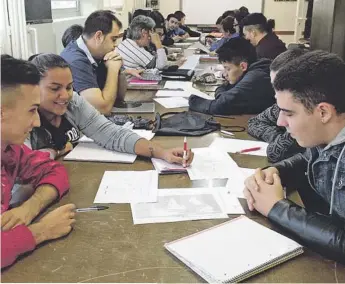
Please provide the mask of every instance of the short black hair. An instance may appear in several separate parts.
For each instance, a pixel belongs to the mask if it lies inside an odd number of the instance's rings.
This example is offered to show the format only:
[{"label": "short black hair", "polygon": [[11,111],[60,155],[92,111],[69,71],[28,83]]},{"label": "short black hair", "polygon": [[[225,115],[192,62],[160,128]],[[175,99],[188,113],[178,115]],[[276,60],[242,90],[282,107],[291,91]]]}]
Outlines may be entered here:
[{"label": "short black hair", "polygon": [[223,17],[221,16],[217,19],[216,24],[216,25],[220,25],[223,19]]},{"label": "short black hair", "polygon": [[34,85],[38,85],[40,80],[40,75],[37,67],[33,64],[27,61],[15,58],[9,55],[5,54],[1,56],[1,90],[8,88],[14,88],[18,86],[23,84]]},{"label": "short black hair", "polygon": [[270,66],[270,70],[276,72],[281,68],[293,60],[307,53],[308,51],[307,49],[303,48],[292,48],[294,49],[289,49],[286,51],[277,56],[272,62]]},{"label": "short black hair", "polygon": [[81,25],[75,24],[66,29],[62,37],[62,44],[64,48],[71,42],[76,40],[81,36],[83,32],[83,28]]},{"label": "short black hair", "polygon": [[247,16],[249,13],[249,11],[247,7],[243,6],[242,5],[239,9],[240,12],[245,16]]},{"label": "short black hair", "polygon": [[30,61],[36,66],[40,74],[41,78],[45,76],[46,72],[50,70],[50,69],[59,68],[70,68],[69,64],[60,56],[56,54],[50,53],[40,53],[42,54],[37,54],[30,57],[29,60]]},{"label": "short black hair", "polygon": [[177,16],[174,14],[172,13],[167,16],[167,21],[171,20],[169,19],[172,18],[176,18],[178,20]]},{"label": "short black hair", "polygon": [[164,28],[164,24],[165,20],[164,17],[159,11],[155,10],[149,13],[148,17],[152,18],[155,22],[156,24],[155,28]]},{"label": "short black hair", "polygon": [[97,31],[101,31],[105,35],[109,34],[112,30],[113,24],[114,21],[117,24],[120,29],[122,28],[122,24],[121,22],[115,15],[112,11],[108,10],[99,10],[94,12],[89,15],[85,22],[83,33],[86,37],[92,37]]},{"label": "short black hair", "polygon": [[241,23],[243,27],[249,26],[253,26],[258,30],[261,32],[265,32],[269,33],[272,32],[275,26],[275,21],[271,19],[269,20],[261,13],[254,13],[247,15],[242,21],[242,23]]},{"label": "short black hair", "polygon": [[182,18],[186,17],[185,13],[184,13],[181,11],[175,11],[174,15],[175,14],[178,18],[177,18],[180,22],[182,19]]},{"label": "short black hair", "polygon": [[227,42],[220,47],[217,51],[219,61],[223,63],[224,62],[229,62],[238,65],[242,62],[247,62],[249,65],[257,61],[256,51],[254,47],[250,43],[250,42],[245,39],[241,37],[232,38]]},{"label": "short black hair", "polygon": [[333,105],[338,113],[345,113],[345,63],[338,55],[319,50],[311,51],[299,57],[280,69],[275,78],[273,84],[275,91],[289,91],[297,101],[301,102],[306,109],[310,112],[321,102],[325,102]]},{"label": "short black hair", "polygon": [[150,10],[138,9],[137,9],[133,12],[132,19],[140,15],[143,16],[148,16],[150,12]]},{"label": "short black hair", "polygon": [[228,33],[232,34],[236,33],[236,31],[234,27],[234,21],[235,19],[231,16],[230,16],[226,17],[226,18],[222,20],[221,25],[225,33],[226,32],[230,32]]},{"label": "short black hair", "polygon": [[223,20],[224,19],[229,16],[230,16],[234,17],[235,15],[235,10],[229,10],[225,11],[222,15]]}]

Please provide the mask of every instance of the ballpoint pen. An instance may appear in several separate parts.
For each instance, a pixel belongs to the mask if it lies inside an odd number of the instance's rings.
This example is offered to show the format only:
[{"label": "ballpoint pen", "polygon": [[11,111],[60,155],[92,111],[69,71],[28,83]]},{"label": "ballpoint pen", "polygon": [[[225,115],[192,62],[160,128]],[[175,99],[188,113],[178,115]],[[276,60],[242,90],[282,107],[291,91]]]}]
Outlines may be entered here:
[{"label": "ballpoint pen", "polygon": [[82,212],[97,211],[104,210],[110,208],[107,206],[90,206],[92,207],[82,208],[78,208],[74,211],[77,212]]},{"label": "ballpoint pen", "polygon": [[246,153],[260,150],[262,148],[260,147],[255,147],[251,148],[245,149],[235,152],[238,153]]},{"label": "ballpoint pen", "polygon": [[183,153],[183,167],[186,167],[187,153],[187,139],[188,138],[184,137]]},{"label": "ballpoint pen", "polygon": [[221,130],[221,133],[231,136],[235,136],[235,134],[231,132],[223,130]]}]

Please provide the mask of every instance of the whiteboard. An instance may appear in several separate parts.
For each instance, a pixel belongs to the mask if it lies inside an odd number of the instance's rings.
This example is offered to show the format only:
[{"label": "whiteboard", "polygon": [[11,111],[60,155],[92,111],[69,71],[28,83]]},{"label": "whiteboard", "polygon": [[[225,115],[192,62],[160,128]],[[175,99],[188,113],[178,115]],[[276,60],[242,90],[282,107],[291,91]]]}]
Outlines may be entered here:
[{"label": "whiteboard", "polygon": [[210,24],[214,25],[219,16],[221,16],[225,11],[238,9],[242,6],[246,6],[249,10],[250,13],[257,12],[262,12],[264,0],[207,0],[182,0],[182,10],[186,15],[186,24],[190,24],[194,25],[199,24]]}]

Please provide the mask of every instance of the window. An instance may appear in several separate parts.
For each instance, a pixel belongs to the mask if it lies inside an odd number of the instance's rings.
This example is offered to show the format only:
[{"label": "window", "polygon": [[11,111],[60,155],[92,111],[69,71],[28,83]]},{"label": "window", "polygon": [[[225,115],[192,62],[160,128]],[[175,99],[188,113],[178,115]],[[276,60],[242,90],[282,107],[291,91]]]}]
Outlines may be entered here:
[{"label": "window", "polygon": [[104,8],[113,8],[117,10],[122,10],[122,9],[124,5],[124,0],[103,0],[103,4]]},{"label": "window", "polygon": [[51,0],[51,2],[52,10],[65,9],[69,9],[78,10],[79,6],[79,0]]}]

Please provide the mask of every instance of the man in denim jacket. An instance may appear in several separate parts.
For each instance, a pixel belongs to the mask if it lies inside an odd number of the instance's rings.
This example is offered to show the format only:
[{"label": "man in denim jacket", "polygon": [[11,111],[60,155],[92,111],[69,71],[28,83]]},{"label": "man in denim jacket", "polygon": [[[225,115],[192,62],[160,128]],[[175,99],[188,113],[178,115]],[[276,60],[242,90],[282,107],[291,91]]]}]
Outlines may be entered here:
[{"label": "man in denim jacket", "polygon": [[[345,93],[345,64],[338,56],[322,51],[312,51],[292,61],[279,71],[273,83],[276,93],[277,102],[280,112],[277,124],[285,127],[292,137],[296,139],[299,145],[308,149],[305,154],[298,154],[267,169],[258,169],[254,175],[246,180],[244,192],[250,210],[258,211],[300,243],[321,254],[328,258],[345,263]],[[306,207],[304,208],[284,198],[283,187],[297,189]]]}]

